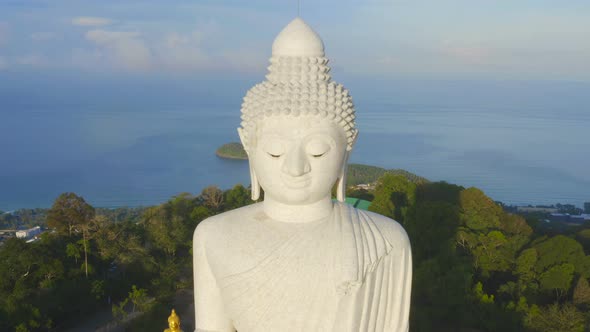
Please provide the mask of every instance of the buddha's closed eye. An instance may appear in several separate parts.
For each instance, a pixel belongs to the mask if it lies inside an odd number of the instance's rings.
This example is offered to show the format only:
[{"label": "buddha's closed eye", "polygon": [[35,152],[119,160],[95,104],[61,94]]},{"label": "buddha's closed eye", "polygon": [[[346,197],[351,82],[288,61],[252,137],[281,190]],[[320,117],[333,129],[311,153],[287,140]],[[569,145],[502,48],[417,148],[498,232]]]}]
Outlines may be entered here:
[{"label": "buddha's closed eye", "polygon": [[330,148],[330,145],[326,142],[319,140],[312,140],[307,144],[306,148],[306,152],[311,156],[315,158],[319,158],[325,155],[329,152]]},{"label": "buddha's closed eye", "polygon": [[268,142],[268,143],[264,145],[264,150],[270,157],[275,158],[279,158],[284,154],[285,148],[284,144],[280,140],[274,139]]}]

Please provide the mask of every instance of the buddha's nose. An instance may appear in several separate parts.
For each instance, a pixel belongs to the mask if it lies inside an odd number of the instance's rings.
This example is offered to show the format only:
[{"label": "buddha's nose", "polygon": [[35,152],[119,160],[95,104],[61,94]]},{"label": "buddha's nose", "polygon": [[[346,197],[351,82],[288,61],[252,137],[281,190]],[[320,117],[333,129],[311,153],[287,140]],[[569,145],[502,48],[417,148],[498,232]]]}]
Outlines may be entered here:
[{"label": "buddha's nose", "polygon": [[311,166],[305,153],[302,149],[296,148],[286,154],[284,162],[282,166],[282,171],[287,174],[294,177],[301,176],[307,173],[311,170]]}]

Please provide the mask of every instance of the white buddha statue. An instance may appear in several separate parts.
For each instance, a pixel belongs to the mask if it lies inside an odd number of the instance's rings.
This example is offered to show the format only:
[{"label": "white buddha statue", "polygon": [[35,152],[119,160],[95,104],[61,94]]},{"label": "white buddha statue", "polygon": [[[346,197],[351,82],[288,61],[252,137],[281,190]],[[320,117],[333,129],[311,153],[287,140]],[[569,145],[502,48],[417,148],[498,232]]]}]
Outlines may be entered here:
[{"label": "white buddha statue", "polygon": [[[344,203],[346,184],[346,163],[357,136],[352,99],[343,86],[331,81],[321,38],[303,21],[297,17],[279,34],[274,43],[267,80],[248,91],[242,106],[242,124],[238,131],[250,162],[253,200],[259,198],[261,186],[264,190],[264,201],[211,217],[200,223],[194,234],[194,266],[196,331],[242,332],[335,331],[408,331],[412,267],[410,244],[405,231],[397,222],[381,215],[356,209]],[[338,202],[331,199],[331,191],[336,182]]]}]

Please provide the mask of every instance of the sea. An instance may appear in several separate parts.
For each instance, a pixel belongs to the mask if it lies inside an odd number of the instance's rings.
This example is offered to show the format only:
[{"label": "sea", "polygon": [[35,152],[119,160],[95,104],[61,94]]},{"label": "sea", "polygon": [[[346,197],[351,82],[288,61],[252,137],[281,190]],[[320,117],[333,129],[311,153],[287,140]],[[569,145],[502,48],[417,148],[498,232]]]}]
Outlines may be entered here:
[{"label": "sea", "polygon": [[[70,76],[61,74],[5,73],[0,78],[0,210],[9,211],[21,208],[49,207],[61,192],[75,192],[97,207],[146,206],[161,203],[182,192],[197,194],[206,186],[214,185],[226,190],[237,184],[249,185],[248,161],[220,159],[214,153],[224,143],[237,141],[241,99],[248,88],[258,80],[254,77],[237,80],[228,77],[206,78],[150,77]],[[406,170],[434,181],[444,181],[468,187],[478,187],[494,200],[514,205],[567,203],[581,206],[590,200],[590,82],[494,80],[381,79],[345,77],[342,82],[349,88],[355,101],[359,138],[349,162]]]}]

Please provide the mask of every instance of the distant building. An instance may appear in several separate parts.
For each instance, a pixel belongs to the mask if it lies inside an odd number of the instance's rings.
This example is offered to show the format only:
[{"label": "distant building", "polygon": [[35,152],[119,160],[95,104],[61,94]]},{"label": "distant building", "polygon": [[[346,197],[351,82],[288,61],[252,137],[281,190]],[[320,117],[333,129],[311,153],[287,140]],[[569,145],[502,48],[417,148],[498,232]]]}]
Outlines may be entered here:
[{"label": "distant building", "polygon": [[375,189],[376,184],[375,183],[372,183],[368,184],[360,184],[353,186],[353,188],[358,190],[360,189],[370,191]]},{"label": "distant building", "polygon": [[570,221],[570,216],[569,214],[555,213],[551,213],[549,219],[552,222],[562,222],[566,223]]},{"label": "distant building", "polygon": [[558,212],[558,208],[540,207],[539,207],[518,206],[517,209],[518,212],[531,213],[537,212],[546,213],[550,213],[554,214]]},{"label": "distant building", "polygon": [[570,215],[570,221],[568,222],[573,223],[580,224],[584,223],[585,220],[583,216],[581,215]]},{"label": "distant building", "polygon": [[16,232],[16,237],[18,238],[25,239],[29,239],[41,234],[41,228],[38,226],[37,226],[27,230],[20,230]]},{"label": "distant building", "polygon": [[582,224],[587,221],[590,221],[590,214],[571,215],[566,213],[565,214],[561,213],[551,213],[550,216],[549,220],[552,222],[572,223],[575,224]]}]

